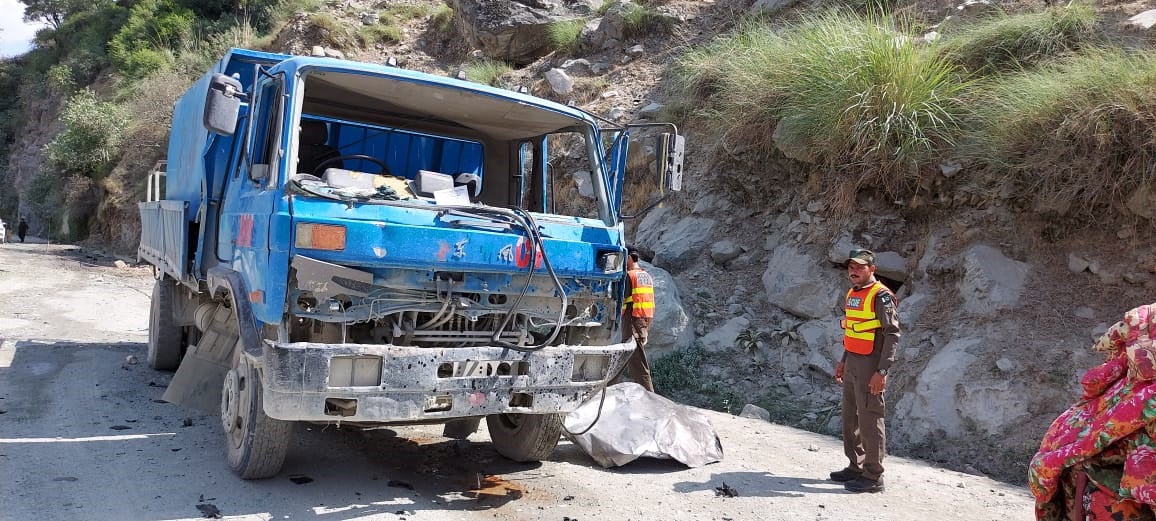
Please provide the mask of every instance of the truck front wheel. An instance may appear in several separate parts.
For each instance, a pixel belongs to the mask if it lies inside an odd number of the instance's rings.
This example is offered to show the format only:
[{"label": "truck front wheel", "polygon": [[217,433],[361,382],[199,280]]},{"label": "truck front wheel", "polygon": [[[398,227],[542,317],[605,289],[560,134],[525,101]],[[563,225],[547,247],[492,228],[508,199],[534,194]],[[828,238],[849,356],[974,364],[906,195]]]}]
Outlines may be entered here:
[{"label": "truck front wheel", "polygon": [[166,277],[156,281],[153,288],[151,300],[147,357],[148,364],[151,368],[159,370],[174,370],[178,368],[181,358],[182,328],[177,325],[173,315],[174,299],[176,289],[175,281]]},{"label": "truck front wheel", "polygon": [[250,365],[245,356],[241,354],[240,361],[226,374],[221,400],[221,418],[226,437],[228,465],[241,479],[261,479],[275,476],[281,469],[287,452],[291,433],[292,422],[272,419],[263,412],[263,407],[260,376],[258,369]]},{"label": "truck front wheel", "polygon": [[563,429],[562,414],[495,414],[487,416],[486,421],[493,445],[498,453],[512,460],[520,462],[533,462],[547,459],[556,447]]}]

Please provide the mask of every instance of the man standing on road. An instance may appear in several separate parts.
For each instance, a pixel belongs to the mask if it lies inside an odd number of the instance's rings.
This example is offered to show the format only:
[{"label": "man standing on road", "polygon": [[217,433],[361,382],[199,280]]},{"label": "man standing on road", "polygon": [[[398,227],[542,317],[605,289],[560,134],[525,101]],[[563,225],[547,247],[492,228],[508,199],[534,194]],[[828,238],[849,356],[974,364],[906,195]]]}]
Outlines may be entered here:
[{"label": "man standing on road", "polygon": [[845,488],[852,492],[882,492],[884,488],[882,463],[885,453],[886,441],[884,415],[885,411],[884,393],[888,374],[895,359],[896,345],[900,336],[900,331],[894,294],[875,277],[875,256],[870,250],[854,249],[849,254],[847,270],[852,286],[845,297],[844,344],[844,357],[835,367],[835,380],[843,385],[842,408],[842,433],[845,451],[849,464],[846,468],[829,474],[832,481],[845,483]]},{"label": "man standing on road", "polygon": [[654,392],[651,374],[644,350],[648,337],[648,331],[654,315],[654,279],[639,265],[639,255],[636,249],[629,247],[627,261],[627,286],[628,296],[623,303],[623,328],[622,341],[626,343],[632,336],[636,343],[636,348],[627,363],[627,367],[633,380],[651,392]]},{"label": "man standing on road", "polygon": [[17,229],[17,234],[19,238],[21,243],[25,243],[25,238],[27,234],[28,229],[28,225],[24,217],[20,217]]}]

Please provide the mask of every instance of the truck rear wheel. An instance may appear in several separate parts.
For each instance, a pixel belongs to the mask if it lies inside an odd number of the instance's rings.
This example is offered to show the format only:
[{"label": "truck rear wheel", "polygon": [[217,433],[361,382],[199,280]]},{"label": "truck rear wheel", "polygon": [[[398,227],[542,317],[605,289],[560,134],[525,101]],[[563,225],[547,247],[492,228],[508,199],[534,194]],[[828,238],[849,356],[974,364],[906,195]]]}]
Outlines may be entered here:
[{"label": "truck rear wheel", "polygon": [[282,467],[288,448],[292,426],[292,422],[272,419],[263,412],[263,405],[259,370],[251,366],[245,356],[241,354],[239,363],[226,374],[221,400],[221,418],[226,437],[228,465],[241,479],[261,479],[275,476]]},{"label": "truck rear wheel", "polygon": [[487,416],[486,421],[493,445],[499,454],[517,462],[534,462],[547,459],[555,449],[563,429],[562,414],[495,414]]},{"label": "truck rear wheel", "polygon": [[179,366],[181,358],[182,336],[182,328],[177,326],[173,314],[173,306],[176,289],[175,281],[166,277],[156,281],[153,288],[151,300],[147,357],[148,364],[151,368],[159,370],[175,370]]}]

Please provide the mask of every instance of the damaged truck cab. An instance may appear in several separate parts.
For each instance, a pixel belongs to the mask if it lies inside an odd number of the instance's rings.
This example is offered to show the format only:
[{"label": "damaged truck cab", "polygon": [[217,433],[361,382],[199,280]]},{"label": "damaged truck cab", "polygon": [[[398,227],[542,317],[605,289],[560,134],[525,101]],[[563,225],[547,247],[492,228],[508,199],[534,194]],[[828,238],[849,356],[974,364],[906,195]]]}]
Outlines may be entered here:
[{"label": "damaged truck cab", "polygon": [[[291,421],[362,426],[443,423],[447,436],[466,437],[485,419],[497,452],[518,461],[543,460],[553,451],[562,430],[561,418],[618,375],[635,346],[620,337],[625,251],[620,211],[629,128],[606,127],[583,111],[524,94],[388,66],[233,49],[176,103],[165,172],[154,172],[148,201],[140,203],[142,233],[139,256],[158,268],[150,316],[148,362],[155,369],[176,370],[164,399],[220,414],[231,468],[244,479],[277,475],[287,452]],[[675,133],[657,135],[657,173],[663,193],[680,188],[683,139]]]}]

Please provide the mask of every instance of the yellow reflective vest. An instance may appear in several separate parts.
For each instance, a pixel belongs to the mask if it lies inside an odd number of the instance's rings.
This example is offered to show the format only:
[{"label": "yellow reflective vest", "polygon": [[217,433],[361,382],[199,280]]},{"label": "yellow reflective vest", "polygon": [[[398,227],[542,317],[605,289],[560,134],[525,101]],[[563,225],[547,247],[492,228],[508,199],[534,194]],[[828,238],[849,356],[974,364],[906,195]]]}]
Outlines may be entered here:
[{"label": "yellow reflective vest", "polygon": [[846,351],[853,353],[864,355],[870,354],[874,349],[876,331],[882,328],[882,323],[877,317],[875,306],[876,295],[881,291],[891,293],[880,281],[876,281],[872,284],[861,288],[850,288],[847,294],[845,304],[845,312],[846,318],[842,322],[844,333],[843,343]]},{"label": "yellow reflective vest", "polygon": [[654,314],[654,292],[653,288],[654,284],[652,277],[642,269],[628,271],[631,288],[631,295],[627,302],[624,302],[624,308],[627,303],[631,304],[631,316],[645,318],[653,318]]}]

